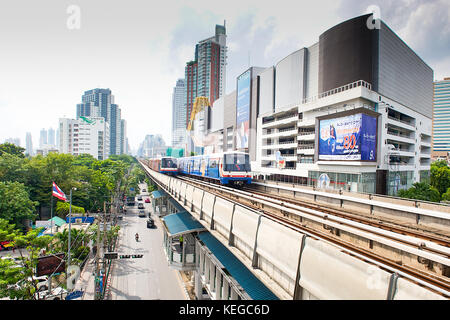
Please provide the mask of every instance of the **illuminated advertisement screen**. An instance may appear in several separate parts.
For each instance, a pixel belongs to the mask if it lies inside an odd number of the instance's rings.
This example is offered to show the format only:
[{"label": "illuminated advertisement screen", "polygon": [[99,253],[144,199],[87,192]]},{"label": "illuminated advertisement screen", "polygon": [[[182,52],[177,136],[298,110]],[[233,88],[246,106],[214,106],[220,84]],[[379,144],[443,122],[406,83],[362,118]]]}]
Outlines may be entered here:
[{"label": "illuminated advertisement screen", "polygon": [[236,136],[237,140],[236,147],[240,149],[248,148],[249,135],[250,113],[250,96],[251,74],[251,70],[249,69],[237,78],[237,91],[236,114],[236,126],[237,132]]},{"label": "illuminated advertisement screen", "polygon": [[332,119],[319,120],[319,151],[318,160],[346,160],[369,161],[376,161],[376,142],[377,118],[361,113]]}]

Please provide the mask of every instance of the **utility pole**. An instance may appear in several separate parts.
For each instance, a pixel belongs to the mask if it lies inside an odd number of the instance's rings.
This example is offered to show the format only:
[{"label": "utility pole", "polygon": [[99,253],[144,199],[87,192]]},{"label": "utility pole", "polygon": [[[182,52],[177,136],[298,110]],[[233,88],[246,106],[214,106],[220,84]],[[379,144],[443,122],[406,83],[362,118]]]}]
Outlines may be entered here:
[{"label": "utility pole", "polygon": [[[98,221],[97,236],[97,240],[96,247],[97,245],[96,256],[96,280],[97,278],[96,292],[95,299],[98,300],[99,298],[99,293],[98,291],[99,287],[100,271],[100,221],[101,215],[99,214],[97,215]],[[105,207],[105,202],[104,204],[104,209]]]}]

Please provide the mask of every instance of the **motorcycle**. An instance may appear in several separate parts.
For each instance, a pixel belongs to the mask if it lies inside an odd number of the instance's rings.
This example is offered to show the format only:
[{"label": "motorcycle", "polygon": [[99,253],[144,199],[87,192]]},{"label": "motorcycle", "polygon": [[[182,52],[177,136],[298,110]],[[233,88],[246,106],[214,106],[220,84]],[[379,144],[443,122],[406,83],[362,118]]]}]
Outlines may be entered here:
[{"label": "motorcycle", "polygon": [[135,239],[137,243],[139,240],[139,236],[136,232]]}]

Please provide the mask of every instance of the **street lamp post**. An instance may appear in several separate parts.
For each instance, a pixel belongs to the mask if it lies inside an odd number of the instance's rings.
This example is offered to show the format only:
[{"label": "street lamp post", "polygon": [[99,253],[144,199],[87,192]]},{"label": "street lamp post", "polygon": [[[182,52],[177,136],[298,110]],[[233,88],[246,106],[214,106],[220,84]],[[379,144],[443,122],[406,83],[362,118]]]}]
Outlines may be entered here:
[{"label": "street lamp post", "polygon": [[70,259],[71,257],[70,253],[71,249],[71,214],[72,196],[72,190],[78,190],[74,187],[70,189],[70,196],[69,213],[69,227],[68,244],[68,258],[67,263],[69,267],[70,265]]}]

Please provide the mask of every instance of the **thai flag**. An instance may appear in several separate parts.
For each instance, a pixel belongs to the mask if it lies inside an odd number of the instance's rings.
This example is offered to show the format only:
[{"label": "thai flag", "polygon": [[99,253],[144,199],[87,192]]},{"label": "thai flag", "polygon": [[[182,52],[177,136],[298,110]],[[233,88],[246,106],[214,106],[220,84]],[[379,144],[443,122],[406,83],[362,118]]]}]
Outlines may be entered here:
[{"label": "thai flag", "polygon": [[66,195],[64,193],[53,181],[53,191],[52,195],[56,197],[61,200],[66,201],[67,201]]}]

